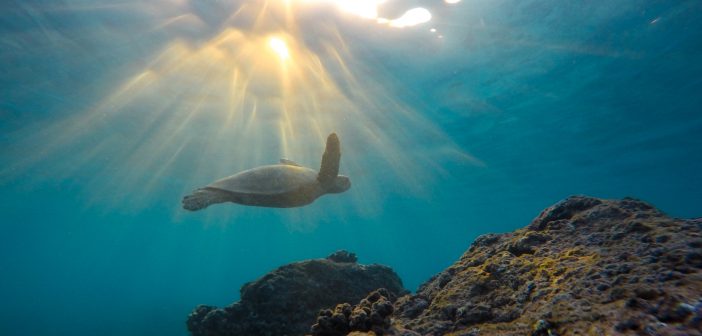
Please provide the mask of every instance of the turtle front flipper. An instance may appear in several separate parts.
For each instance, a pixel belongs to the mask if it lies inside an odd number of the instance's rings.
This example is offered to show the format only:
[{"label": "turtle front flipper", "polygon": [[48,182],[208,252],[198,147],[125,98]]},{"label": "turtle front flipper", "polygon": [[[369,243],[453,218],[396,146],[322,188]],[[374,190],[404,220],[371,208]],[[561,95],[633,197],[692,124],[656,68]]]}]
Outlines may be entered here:
[{"label": "turtle front flipper", "polygon": [[325,151],[322,157],[321,167],[320,168],[317,179],[323,186],[328,186],[333,184],[339,172],[340,158],[341,157],[340,142],[338,137],[335,133],[331,133],[327,139]]}]

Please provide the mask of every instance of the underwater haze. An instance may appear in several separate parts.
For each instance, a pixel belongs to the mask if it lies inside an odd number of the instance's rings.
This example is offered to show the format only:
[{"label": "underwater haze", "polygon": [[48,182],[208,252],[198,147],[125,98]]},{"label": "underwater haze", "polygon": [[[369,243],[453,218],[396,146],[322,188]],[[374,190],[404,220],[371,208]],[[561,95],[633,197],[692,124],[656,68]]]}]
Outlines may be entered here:
[{"label": "underwater haze", "polygon": [[[363,1],[123,0],[11,0],[0,3],[0,324],[0,335],[186,335],[185,318],[197,304],[224,306],[238,299],[240,286],[281,265],[305,259],[321,258],[341,248],[357,253],[360,263],[379,263],[394,268],[410,291],[458,259],[478,234],[510,231],[526,225],[544,208],[574,193],[606,198],[637,197],[653,204],[675,218],[701,216],[702,198],[702,1],[413,0]],[[181,208],[182,197],[219,178],[286,158],[318,170],[327,134],[338,133],[342,152],[340,173],[350,177],[352,185],[346,193],[324,195],[306,207],[282,209],[220,204],[192,213]]]}]

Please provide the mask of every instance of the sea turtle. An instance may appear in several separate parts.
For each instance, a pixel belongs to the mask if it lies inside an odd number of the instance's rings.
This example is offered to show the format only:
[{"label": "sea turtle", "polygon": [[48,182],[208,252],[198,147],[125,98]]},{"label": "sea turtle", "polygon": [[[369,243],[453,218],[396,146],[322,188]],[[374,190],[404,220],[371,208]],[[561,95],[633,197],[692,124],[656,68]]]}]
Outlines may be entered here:
[{"label": "sea turtle", "polygon": [[340,193],[349,189],[351,185],[349,178],[338,174],[341,154],[339,140],[336,134],[332,133],[328,137],[319,172],[302,166],[290,160],[281,159],[279,164],[256,167],[216,181],[202,188],[197,189],[190,195],[184,197],[182,201],[184,209],[192,211],[201,210],[212,204],[230,202],[253,206],[285,208],[303,206],[309,204],[322,195],[329,193]]}]

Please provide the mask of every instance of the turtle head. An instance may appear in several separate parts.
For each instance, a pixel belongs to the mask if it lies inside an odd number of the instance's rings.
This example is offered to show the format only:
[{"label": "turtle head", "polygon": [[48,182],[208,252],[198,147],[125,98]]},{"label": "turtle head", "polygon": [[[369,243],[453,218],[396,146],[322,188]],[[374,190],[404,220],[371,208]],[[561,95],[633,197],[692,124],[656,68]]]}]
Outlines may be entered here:
[{"label": "turtle head", "polygon": [[345,176],[341,175],[337,175],[332,184],[328,187],[327,192],[330,193],[341,193],[346,191],[351,187],[351,183],[349,178]]}]

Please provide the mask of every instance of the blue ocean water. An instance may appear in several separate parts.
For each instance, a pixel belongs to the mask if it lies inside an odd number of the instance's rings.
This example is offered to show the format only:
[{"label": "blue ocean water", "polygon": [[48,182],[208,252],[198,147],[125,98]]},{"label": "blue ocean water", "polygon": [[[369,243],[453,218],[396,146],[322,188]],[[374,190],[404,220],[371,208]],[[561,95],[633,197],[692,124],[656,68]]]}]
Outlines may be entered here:
[{"label": "blue ocean water", "polygon": [[[598,1],[466,0],[453,4],[437,1],[389,1],[379,6],[377,15],[327,2],[206,0],[102,1],[28,1],[6,1],[0,4],[0,299],[0,335],[186,335],[185,318],[196,304],[226,305],[238,299],[238,287],[287,262],[323,257],[340,248],[354,251],[362,263],[382,263],[395,269],[410,291],[457,259],[480,233],[512,231],[525,225],[544,208],[574,193],[614,199],[630,195],[652,203],[674,217],[694,217],[702,214],[702,6],[699,1]],[[341,170],[354,184],[347,193],[324,196],[305,208],[275,209],[222,205],[191,213],[180,208],[181,197],[215,179],[285,157],[317,169],[325,139],[330,132],[338,132],[342,146]],[[430,21],[402,28],[377,18],[396,18],[415,6],[424,8],[433,15]]]}]

